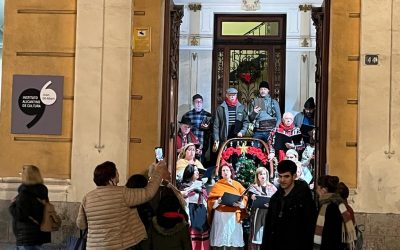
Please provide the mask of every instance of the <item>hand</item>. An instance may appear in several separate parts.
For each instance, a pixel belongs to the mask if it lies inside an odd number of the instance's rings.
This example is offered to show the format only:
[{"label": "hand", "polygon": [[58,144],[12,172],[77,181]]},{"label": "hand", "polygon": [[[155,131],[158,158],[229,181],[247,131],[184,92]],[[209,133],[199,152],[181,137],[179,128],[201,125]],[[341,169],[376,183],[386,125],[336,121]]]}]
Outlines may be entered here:
[{"label": "hand", "polygon": [[213,152],[217,152],[219,147],[219,141],[217,140],[215,141],[214,142],[212,150]]},{"label": "hand", "polygon": [[252,200],[256,200],[256,195],[254,194],[252,194],[251,197]]},{"label": "hand", "polygon": [[239,137],[243,137],[242,133],[240,132],[236,135]]},{"label": "hand", "polygon": [[265,207],[268,208],[269,207],[269,203],[264,204]]},{"label": "hand", "polygon": [[196,155],[201,155],[202,153],[202,149],[196,149]]},{"label": "hand", "polygon": [[275,154],[274,153],[270,153],[268,156],[268,159],[271,160],[275,157]]},{"label": "hand", "polygon": [[161,161],[156,164],[156,168],[159,172],[162,178],[162,179],[169,180],[171,179],[171,175],[169,171],[168,170],[167,165],[165,160],[163,160]]},{"label": "hand", "polygon": [[258,114],[261,109],[261,107],[257,106],[255,106],[253,110],[254,112]]},{"label": "hand", "polygon": [[201,126],[202,129],[207,129],[209,126],[209,124],[206,124],[202,123]]},{"label": "hand", "polygon": [[233,206],[238,207],[242,206],[241,205],[241,202],[235,202],[234,201]]},{"label": "hand", "polygon": [[292,149],[295,148],[295,147],[294,143],[285,143],[285,145],[288,149]]}]

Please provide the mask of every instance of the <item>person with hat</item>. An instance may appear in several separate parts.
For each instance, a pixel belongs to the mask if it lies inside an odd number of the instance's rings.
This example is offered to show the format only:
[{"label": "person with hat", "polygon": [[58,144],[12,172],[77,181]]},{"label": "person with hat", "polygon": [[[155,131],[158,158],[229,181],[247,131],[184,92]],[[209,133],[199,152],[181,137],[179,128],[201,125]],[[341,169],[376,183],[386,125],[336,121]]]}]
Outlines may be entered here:
[{"label": "person with hat", "polygon": [[184,117],[183,116],[180,122],[179,120],[179,128],[178,132],[176,136],[176,145],[177,153],[179,154],[184,146],[188,144],[188,143],[192,143],[199,146],[196,150],[196,155],[198,158],[202,154],[201,150],[201,146],[198,139],[191,130],[191,122],[190,118]]},{"label": "person with hat", "polygon": [[249,121],[254,123],[253,139],[254,138],[260,139],[267,142],[271,130],[279,125],[281,121],[281,114],[279,105],[277,101],[272,98],[269,94],[270,89],[268,81],[261,81],[259,85],[259,96],[252,101],[251,105],[253,111],[249,116]]},{"label": "person with hat", "polygon": [[200,159],[203,163],[205,160],[205,154],[209,147],[210,139],[211,135],[212,119],[212,115],[208,112],[203,109],[203,97],[199,94],[195,94],[192,98],[192,103],[194,108],[183,115],[183,118],[187,118],[191,120],[191,130],[198,139],[199,143],[202,147],[202,154]]},{"label": "person with hat", "polygon": [[305,143],[309,143],[310,139],[310,137],[309,132],[314,128],[315,124],[314,120],[315,108],[316,107],[313,96],[307,99],[307,100],[304,104],[304,108],[302,112],[297,113],[295,117],[294,118],[294,122],[295,126],[301,128],[301,132],[302,132]]},{"label": "person with hat", "polygon": [[216,111],[214,120],[213,129],[214,143],[213,150],[215,153],[218,149],[218,146],[230,138],[241,137],[246,133],[248,126],[248,117],[246,111],[246,107],[238,101],[237,96],[238,90],[232,87],[226,90],[225,100],[222,104],[218,106]]}]

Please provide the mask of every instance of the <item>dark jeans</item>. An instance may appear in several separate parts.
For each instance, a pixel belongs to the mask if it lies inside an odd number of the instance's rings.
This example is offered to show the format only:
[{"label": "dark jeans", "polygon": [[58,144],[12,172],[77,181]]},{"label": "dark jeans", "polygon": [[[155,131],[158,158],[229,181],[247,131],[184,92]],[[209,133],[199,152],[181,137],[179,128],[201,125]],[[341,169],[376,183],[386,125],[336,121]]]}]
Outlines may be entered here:
[{"label": "dark jeans", "polygon": [[[253,135],[253,139],[254,138],[262,140],[267,143],[269,135],[270,135],[270,131],[258,131],[256,130]],[[257,147],[259,147],[258,142],[256,146]]]}]

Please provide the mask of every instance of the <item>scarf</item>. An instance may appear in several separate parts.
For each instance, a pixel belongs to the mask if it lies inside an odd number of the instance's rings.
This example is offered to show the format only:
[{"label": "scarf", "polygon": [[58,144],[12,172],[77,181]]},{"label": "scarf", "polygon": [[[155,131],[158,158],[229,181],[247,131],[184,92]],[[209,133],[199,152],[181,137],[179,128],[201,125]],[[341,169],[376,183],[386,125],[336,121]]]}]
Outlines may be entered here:
[{"label": "scarf", "polygon": [[[215,183],[210,192],[208,198],[207,202],[208,212],[208,218],[210,225],[212,221],[214,209],[213,208],[214,202],[219,198],[226,192],[238,195],[242,195],[246,189],[238,182],[232,179],[232,183],[224,179],[220,179]],[[226,206],[221,204],[215,209],[221,212],[236,212],[236,219],[238,223],[247,216],[246,209],[241,209],[238,207],[234,207]],[[247,204],[247,196],[243,196],[243,202],[246,207]]]},{"label": "scarf", "polygon": [[185,219],[184,215],[178,212],[166,212],[162,214],[163,217],[168,218],[181,218],[183,220]]},{"label": "scarf", "polygon": [[[292,135],[292,130],[295,128],[294,121],[291,125],[287,126],[283,123],[285,122],[281,122],[279,125],[278,129],[277,131],[284,134],[288,135]],[[285,159],[286,158],[286,154],[285,150],[279,150],[278,155],[278,160],[281,161]]]},{"label": "scarf", "polygon": [[321,205],[318,216],[316,226],[314,237],[314,243],[320,245],[322,241],[322,234],[324,226],[326,210],[329,204],[333,203],[338,204],[338,207],[343,219],[342,224],[342,243],[345,243],[348,247],[348,249],[353,250],[355,249],[355,242],[357,238],[356,234],[355,227],[351,219],[350,213],[348,211],[343,201],[338,194],[328,193],[320,196],[320,205]]},{"label": "scarf", "polygon": [[237,105],[238,101],[237,97],[234,101],[230,101],[230,99],[226,98],[225,97],[225,102],[226,102],[228,106],[233,107],[235,107]]}]

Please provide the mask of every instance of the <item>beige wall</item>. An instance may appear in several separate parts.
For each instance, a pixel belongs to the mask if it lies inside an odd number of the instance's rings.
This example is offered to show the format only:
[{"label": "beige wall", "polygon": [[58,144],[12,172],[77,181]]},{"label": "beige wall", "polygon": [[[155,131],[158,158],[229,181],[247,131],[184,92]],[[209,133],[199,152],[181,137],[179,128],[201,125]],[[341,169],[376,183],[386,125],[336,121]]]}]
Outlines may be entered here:
[{"label": "beige wall", "polygon": [[[7,1],[5,8],[5,35],[3,61],[2,108],[0,112],[0,177],[4,177],[0,182],[13,192],[16,187],[13,183],[19,181],[17,177],[23,164],[34,164],[40,166],[45,178],[72,179],[63,183],[48,179],[50,194],[56,200],[80,201],[84,193],[95,187],[92,181],[93,170],[96,165],[107,160],[115,162],[118,168],[122,186],[130,174],[145,171],[154,158],[154,147],[159,145],[160,131],[161,95],[163,15],[163,1],[154,0],[150,1],[141,0],[137,1],[126,0],[104,1],[100,0],[56,1],[45,0],[37,1]],[[64,75],[63,129],[61,136],[50,136],[14,135],[10,134],[11,114],[11,91],[13,74],[29,74]],[[152,32],[151,51],[140,57],[132,57],[132,27],[150,27]],[[68,56],[56,56],[46,53],[40,56],[16,56],[17,52],[66,52]],[[0,190],[1,197],[12,197],[4,190]],[[146,15],[134,15],[134,10],[144,11]],[[28,13],[18,13],[18,9]]]},{"label": "beige wall", "polygon": [[[4,47],[3,54],[2,103],[0,113],[0,176],[18,176],[23,164],[34,164],[40,166],[45,177],[51,177],[65,179],[70,177],[73,99],[74,95],[74,69],[76,0],[53,1],[49,0],[25,0],[23,1],[5,1]],[[62,135],[56,136],[11,134],[11,114],[12,78],[14,74],[53,75],[59,75],[64,76],[64,89]],[[27,54],[17,56],[17,53],[28,53],[31,52],[46,52],[35,56]],[[62,55],[58,52],[67,53]]]},{"label": "beige wall", "polygon": [[[361,212],[394,213],[400,213],[400,170],[400,163],[399,159],[400,149],[400,70],[400,35],[399,31],[400,23],[400,0],[363,0],[361,6],[361,51],[359,103],[359,123],[358,128],[359,132],[358,177],[358,183],[354,200],[356,210]],[[363,64],[365,54],[379,54],[379,66],[368,66]],[[389,159],[388,151],[393,153]]]},{"label": "beige wall", "polygon": [[134,11],[144,11],[145,15],[134,15],[133,20],[133,27],[151,27],[151,52],[141,55],[133,57],[131,98],[131,107],[130,134],[131,142],[129,148],[129,166],[130,173],[142,173],[146,171],[150,163],[155,160],[154,149],[160,142],[160,116],[162,108],[161,103],[162,79],[161,81],[163,54],[163,21],[164,1],[156,0],[136,0],[134,6]]},{"label": "beige wall", "polygon": [[357,146],[348,146],[357,142],[357,120],[358,104],[349,104],[348,100],[358,100],[358,75],[359,61],[352,58],[358,58],[359,54],[359,37],[360,17],[352,17],[351,13],[359,14],[360,10],[360,1],[344,1],[331,1],[331,15],[329,73],[328,104],[328,116],[327,155],[327,170],[329,174],[338,176],[351,187],[356,187],[357,155]]}]

